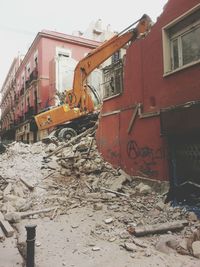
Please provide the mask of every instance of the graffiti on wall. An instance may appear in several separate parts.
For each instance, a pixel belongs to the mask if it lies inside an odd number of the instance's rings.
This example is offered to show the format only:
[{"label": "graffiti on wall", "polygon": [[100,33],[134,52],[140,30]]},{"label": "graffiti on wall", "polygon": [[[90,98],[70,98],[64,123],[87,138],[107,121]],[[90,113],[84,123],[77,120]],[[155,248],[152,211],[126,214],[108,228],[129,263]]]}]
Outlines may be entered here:
[{"label": "graffiti on wall", "polygon": [[157,161],[164,159],[165,157],[165,153],[164,149],[160,148],[154,149],[148,146],[140,147],[135,140],[130,140],[127,144],[127,154],[129,158],[133,160],[135,165],[138,166],[139,164],[139,168],[140,172],[151,177],[157,177],[158,175],[158,170],[157,172],[156,166],[160,163]]},{"label": "graffiti on wall", "polygon": [[116,158],[114,159],[119,158],[119,156],[120,156],[118,152],[110,149],[107,150],[107,154],[108,154],[110,158]]}]

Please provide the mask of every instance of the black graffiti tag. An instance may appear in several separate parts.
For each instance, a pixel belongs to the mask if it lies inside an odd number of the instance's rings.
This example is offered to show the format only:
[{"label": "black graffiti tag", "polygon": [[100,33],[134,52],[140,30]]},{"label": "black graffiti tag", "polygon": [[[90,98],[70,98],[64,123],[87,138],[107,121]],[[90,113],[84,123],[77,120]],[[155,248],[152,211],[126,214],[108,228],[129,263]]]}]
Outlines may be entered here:
[{"label": "black graffiti tag", "polygon": [[135,140],[130,140],[127,145],[127,152],[128,156],[132,159],[136,159],[136,158],[140,157],[144,159],[148,159],[152,161],[157,160],[155,159],[160,159],[165,158],[165,152],[161,148],[154,150],[153,149],[148,147],[149,146],[139,147]]},{"label": "black graffiti tag", "polygon": [[136,159],[140,154],[140,151],[138,146],[136,142],[134,141],[136,140],[130,140],[127,145],[127,152],[128,156],[132,159]]}]

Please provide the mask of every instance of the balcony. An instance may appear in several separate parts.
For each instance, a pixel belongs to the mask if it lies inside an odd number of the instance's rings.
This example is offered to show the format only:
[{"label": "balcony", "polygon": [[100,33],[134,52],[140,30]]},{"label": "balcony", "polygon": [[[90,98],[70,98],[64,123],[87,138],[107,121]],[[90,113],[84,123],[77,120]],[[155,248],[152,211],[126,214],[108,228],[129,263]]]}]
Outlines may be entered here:
[{"label": "balcony", "polygon": [[18,119],[19,123],[22,123],[24,120],[24,116],[22,115],[18,117],[20,118]]},{"label": "balcony", "polygon": [[14,77],[11,82],[11,87],[14,88],[15,88],[16,83],[16,79]]},{"label": "balcony", "polygon": [[20,95],[21,97],[24,93],[24,85],[20,90]]},{"label": "balcony", "polygon": [[38,71],[36,67],[31,73],[29,79],[29,83],[31,83],[33,81],[38,79]]},{"label": "balcony", "polygon": [[14,122],[11,122],[10,125],[10,129],[15,129],[15,125]]},{"label": "balcony", "polygon": [[18,103],[19,99],[19,97],[16,93],[14,96],[14,105]]},{"label": "balcony", "polygon": [[7,113],[8,114],[11,110],[11,105],[9,104],[3,109],[2,109],[1,113],[2,111],[1,117],[5,117]]},{"label": "balcony", "polygon": [[25,87],[27,90],[30,85],[30,79],[27,79],[25,83]]},{"label": "balcony", "polygon": [[16,118],[14,121],[14,127],[17,127],[20,122],[19,123],[19,118]]},{"label": "balcony", "polygon": [[35,113],[35,111],[34,107],[30,106],[29,106],[27,110],[27,112],[25,112],[25,120],[27,120],[31,118]]}]

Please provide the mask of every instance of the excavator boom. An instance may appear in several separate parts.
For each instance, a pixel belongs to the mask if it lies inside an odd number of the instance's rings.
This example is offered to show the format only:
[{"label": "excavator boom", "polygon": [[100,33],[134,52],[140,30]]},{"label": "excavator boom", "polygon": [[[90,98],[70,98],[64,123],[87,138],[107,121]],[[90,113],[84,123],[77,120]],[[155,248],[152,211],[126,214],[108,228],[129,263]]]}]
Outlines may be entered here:
[{"label": "excavator boom", "polygon": [[75,69],[74,73],[73,86],[72,90],[66,91],[66,104],[57,107],[48,111],[39,114],[35,116],[35,120],[37,125],[40,130],[51,128],[67,122],[72,121],[76,119],[84,116],[95,111],[94,103],[90,94],[88,93],[87,78],[91,72],[121,48],[129,42],[132,42],[147,34],[149,32],[151,25],[151,19],[147,15],[143,15],[143,17],[134,24],[138,23],[135,28],[130,29],[129,30],[130,26],[120,33],[115,35],[110,39],[95,49],[90,52],[86,57],[79,61]]},{"label": "excavator boom", "polygon": [[151,20],[148,15],[144,14],[138,22],[137,27],[129,30],[115,35],[110,39],[95,49],[90,52],[87,56],[80,60],[75,69],[73,83],[73,93],[76,97],[76,100],[72,103],[77,106],[79,104],[82,94],[83,93],[81,89],[84,85],[89,74],[102,63],[126,44],[130,41],[132,42],[144,35],[147,34],[150,29],[151,25]]}]

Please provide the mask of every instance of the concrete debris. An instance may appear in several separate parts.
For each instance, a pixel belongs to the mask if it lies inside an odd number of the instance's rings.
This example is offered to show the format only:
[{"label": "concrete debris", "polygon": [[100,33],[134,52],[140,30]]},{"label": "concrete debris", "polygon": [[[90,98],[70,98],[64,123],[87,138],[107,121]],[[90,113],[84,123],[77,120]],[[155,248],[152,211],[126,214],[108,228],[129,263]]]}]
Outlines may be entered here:
[{"label": "concrete debris", "polygon": [[6,213],[4,217],[5,219],[6,220],[10,222],[17,222],[26,217],[31,216],[36,214],[47,213],[53,210],[55,210],[56,207],[53,207],[49,208],[40,210],[25,212],[16,212]]},{"label": "concrete debris", "polygon": [[197,215],[193,212],[189,212],[188,216],[188,220],[191,221],[198,221]]},{"label": "concrete debris", "polygon": [[141,183],[137,186],[136,185],[136,190],[140,191],[139,192],[139,193],[144,194],[148,194],[152,192],[152,189],[149,185]]},{"label": "concrete debris", "polygon": [[184,226],[188,225],[188,221],[186,220],[182,221],[178,221],[167,223],[152,225],[141,226],[135,227],[134,231],[134,235],[137,236],[144,236],[150,234],[165,233],[169,231],[175,231],[180,230],[184,228]]},{"label": "concrete debris", "polygon": [[5,236],[2,229],[0,227],[0,243],[1,243],[5,240]]},{"label": "concrete debris", "polygon": [[12,185],[13,184],[9,183],[8,184],[4,190],[3,193],[4,197],[9,194],[10,194],[10,193],[12,189]]},{"label": "concrete debris", "polygon": [[124,247],[127,251],[135,252],[139,249],[138,248],[134,243],[125,243],[120,246]]},{"label": "concrete debris", "polygon": [[56,160],[54,160],[52,161],[48,163],[47,162],[47,166],[49,169],[56,170],[60,168]]},{"label": "concrete debris", "polygon": [[134,238],[133,241],[134,244],[142,248],[147,248],[148,246],[148,244],[138,238]]},{"label": "concrete debris", "polygon": [[115,195],[114,196],[116,195],[114,194],[122,196],[129,197],[129,195],[119,192],[112,190],[102,187],[101,186],[101,190],[107,191]]},{"label": "concrete debris", "polygon": [[[4,218],[3,214],[0,212],[0,226],[6,237],[10,237],[13,236],[14,232],[14,230],[10,224],[8,223],[10,222],[5,221]],[[4,240],[2,233],[1,234],[1,240]]]},{"label": "concrete debris", "polygon": [[200,258],[200,241],[194,241],[192,244],[193,255],[198,258]]},{"label": "concrete debris", "polygon": [[179,245],[180,241],[180,239],[176,239],[178,238],[171,235],[163,235],[163,236],[159,238],[155,246],[155,248],[159,251],[168,255],[175,252],[173,251],[176,250]]},{"label": "concrete debris", "polygon": [[170,254],[175,252],[174,251],[182,255],[188,255],[200,258],[200,231],[199,226],[198,228],[194,230],[192,234],[187,238],[182,238],[177,236],[167,235],[160,238],[155,247],[156,247],[156,249],[166,254]]},{"label": "concrete debris", "polygon": [[120,239],[129,239],[130,237],[130,233],[129,235],[128,231],[124,230],[122,230],[119,234]]},{"label": "concrete debris", "polygon": [[93,246],[92,251],[100,251],[100,248],[98,247],[94,247]]},{"label": "concrete debris", "polygon": [[95,203],[93,206],[93,209],[97,211],[100,210],[102,210],[103,206],[103,205],[99,203]]},{"label": "concrete debris", "polygon": [[52,152],[57,148],[56,144],[52,143],[51,143],[45,148],[45,152],[47,152],[45,153]]},{"label": "concrete debris", "polygon": [[198,241],[200,241],[200,227],[198,226],[197,228],[193,230],[193,231],[187,239],[187,249],[190,253],[191,254],[193,255],[193,250],[192,246],[193,242]]},{"label": "concrete debris", "polygon": [[[120,169],[116,169],[110,164],[104,161],[97,149],[95,140],[90,131],[88,135],[82,135],[82,138],[76,137],[66,143],[56,141],[46,144],[41,142],[31,145],[15,142],[7,146],[5,151],[0,156],[0,210],[3,214],[2,220],[6,223],[22,224],[24,220],[29,220],[34,222],[43,219],[48,223],[56,223],[61,216],[67,215],[75,209],[90,207],[90,211],[84,215],[84,220],[90,219],[99,221],[90,231],[91,238],[106,241],[118,245],[123,241],[123,247],[133,255],[139,254],[148,257],[153,256],[152,248],[157,249],[167,254],[175,251],[180,254],[191,255],[198,257],[199,253],[198,247],[200,239],[194,229],[198,222],[196,215],[180,207],[173,207],[169,204],[165,204],[163,195],[152,186],[146,184],[144,180],[140,180],[130,176]],[[184,236],[186,243],[175,241],[171,239],[157,246],[157,240],[160,232],[169,233],[176,229],[183,229],[175,234]],[[71,223],[70,232],[78,232],[82,226],[82,222],[65,220],[65,224]],[[97,247],[92,239],[93,243],[92,251],[103,250],[103,246]],[[186,219],[190,222],[187,227],[180,221]],[[5,237],[0,233],[0,242],[4,242]],[[144,236],[137,238],[133,236]]]},{"label": "concrete debris", "polygon": [[109,224],[113,222],[113,218],[111,217],[106,219],[103,221],[107,224]]},{"label": "concrete debris", "polygon": [[125,183],[127,179],[128,178],[124,175],[119,175],[113,182],[110,189],[114,191],[117,191],[122,189],[123,182],[124,183]]},{"label": "concrete debris", "polygon": [[3,196],[3,192],[1,191],[5,191],[4,190],[7,186],[8,185],[8,181],[3,177],[0,175],[0,191],[2,194]]},{"label": "concrete debris", "polygon": [[159,210],[159,211],[163,211],[165,208],[165,203],[161,201],[157,203],[156,202],[155,208]]},{"label": "concrete debris", "polygon": [[25,178],[21,177],[20,176],[20,180],[26,185],[29,190],[33,190],[34,188],[34,184],[33,186],[31,179],[30,181]]}]

